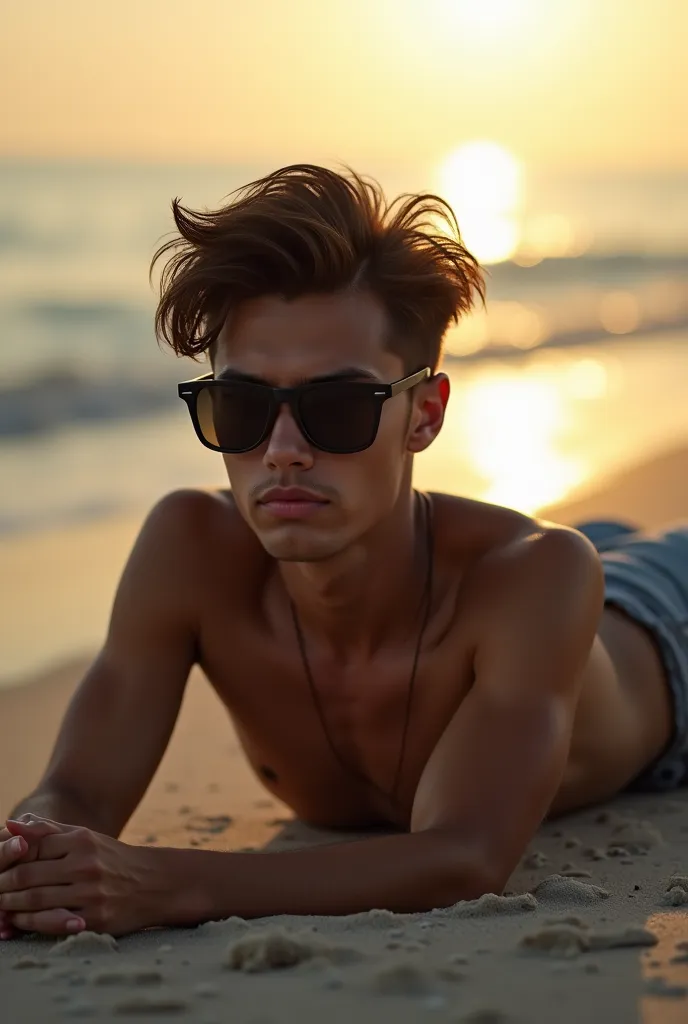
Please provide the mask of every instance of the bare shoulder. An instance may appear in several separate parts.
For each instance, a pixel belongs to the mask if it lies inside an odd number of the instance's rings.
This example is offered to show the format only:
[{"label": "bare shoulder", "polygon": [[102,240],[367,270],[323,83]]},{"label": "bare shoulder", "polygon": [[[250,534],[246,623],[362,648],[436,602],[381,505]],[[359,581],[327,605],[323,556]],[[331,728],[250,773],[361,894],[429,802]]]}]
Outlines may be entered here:
[{"label": "bare shoulder", "polygon": [[218,530],[243,536],[245,532],[249,532],[237,508],[231,491],[223,489],[181,488],[167,494],[159,500],[148,515],[148,521],[171,530],[177,530],[190,541],[195,540],[202,541],[208,530],[214,531]]},{"label": "bare shoulder", "polygon": [[601,584],[602,572],[598,553],[590,541],[575,529],[527,515],[508,508],[470,499],[444,494],[432,494],[439,550],[446,564],[461,567],[471,606],[496,608],[500,594],[510,601],[515,593],[540,590],[553,598],[562,590],[565,581],[598,590]]},{"label": "bare shoulder", "polygon": [[436,535],[442,549],[449,557],[453,553],[465,555],[472,554],[478,558],[534,530],[537,524],[533,518],[512,509],[460,496],[434,492],[429,495],[432,502]]},{"label": "bare shoulder", "polygon": [[219,565],[230,567],[232,579],[240,577],[266,558],[263,550],[242,517],[229,490],[184,488],[170,492],[158,501],[148,514],[137,542],[184,575],[189,585],[194,579],[204,578]]}]

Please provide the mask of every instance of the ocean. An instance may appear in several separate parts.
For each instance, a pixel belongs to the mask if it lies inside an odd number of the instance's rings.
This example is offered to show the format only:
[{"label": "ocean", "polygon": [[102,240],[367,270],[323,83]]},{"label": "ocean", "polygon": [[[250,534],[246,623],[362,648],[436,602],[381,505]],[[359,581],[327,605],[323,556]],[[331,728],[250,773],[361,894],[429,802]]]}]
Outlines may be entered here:
[{"label": "ocean", "polygon": [[[650,176],[542,176],[530,182],[520,214],[525,238],[546,234],[550,248],[542,254],[523,253],[489,268],[488,310],[448,336],[446,364],[454,389],[443,434],[418,464],[419,485],[447,489],[533,511],[633,460],[688,439],[688,174]],[[0,536],[143,509],[173,487],[223,483],[222,460],[197,443],[175,383],[205,371],[202,365],[179,359],[157,347],[152,326],[156,297],[147,277],[152,253],[171,227],[170,200],[179,195],[188,205],[215,206],[233,189],[271,169],[257,166],[192,167],[3,162],[0,173]],[[421,171],[396,168],[379,176],[389,193],[428,187]]]}]

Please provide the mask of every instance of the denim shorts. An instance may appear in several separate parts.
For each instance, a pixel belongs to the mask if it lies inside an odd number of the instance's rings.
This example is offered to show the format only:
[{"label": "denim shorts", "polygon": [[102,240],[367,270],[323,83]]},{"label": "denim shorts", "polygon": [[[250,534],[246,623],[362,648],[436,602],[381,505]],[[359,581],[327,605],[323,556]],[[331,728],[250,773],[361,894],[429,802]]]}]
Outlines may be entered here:
[{"label": "denim shorts", "polygon": [[576,529],[587,536],[599,551],[605,578],[605,603],[616,605],[652,632],[660,652],[671,692],[673,707],[673,734],[664,752],[643,770],[628,788],[656,791],[671,790],[688,783],[688,522],[681,522],[657,531],[646,532],[623,522],[609,521],[592,521],[576,525]]}]

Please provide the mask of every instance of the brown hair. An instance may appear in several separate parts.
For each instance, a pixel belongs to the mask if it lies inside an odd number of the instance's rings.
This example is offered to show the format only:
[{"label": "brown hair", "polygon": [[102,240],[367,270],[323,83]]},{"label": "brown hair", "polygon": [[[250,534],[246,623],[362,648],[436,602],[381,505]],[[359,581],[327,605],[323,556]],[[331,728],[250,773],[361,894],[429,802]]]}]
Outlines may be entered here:
[{"label": "brown hair", "polygon": [[191,211],[174,198],[171,208],[179,234],[159,247],[151,264],[151,277],[157,260],[166,255],[160,283],[161,294],[155,317],[156,336],[180,355],[196,358],[214,344],[230,311],[247,299],[273,294],[292,299],[310,293],[329,293],[351,288],[367,288],[383,302],[392,325],[389,348],[402,356],[409,371],[428,365],[434,370],[439,362],[443,337],[448,326],[472,308],[475,294],[485,301],[483,273],[477,261],[463,246],[453,210],[443,199],[431,194],[403,195],[388,204],[379,184],[348,169],[348,176],[314,165],[301,164],[284,167],[232,193],[229,204],[216,211]]}]

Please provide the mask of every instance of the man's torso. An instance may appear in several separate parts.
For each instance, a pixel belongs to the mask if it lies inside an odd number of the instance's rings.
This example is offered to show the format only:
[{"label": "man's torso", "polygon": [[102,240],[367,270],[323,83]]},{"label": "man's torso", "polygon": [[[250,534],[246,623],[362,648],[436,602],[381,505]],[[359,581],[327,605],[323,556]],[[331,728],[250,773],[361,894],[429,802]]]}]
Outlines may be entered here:
[{"label": "man's torso", "polygon": [[[408,826],[416,786],[431,752],[474,681],[473,658],[479,618],[489,612],[488,559],[493,565],[512,544],[542,528],[542,524],[507,509],[446,495],[433,494],[435,587],[414,687],[397,801],[389,800],[399,756],[416,635],[405,636],[364,658],[336,658],[307,635],[308,657],[325,724],[324,728],[307,679],[287,601],[276,567],[241,518],[228,491],[198,497],[197,532],[193,540],[195,573],[191,581],[197,613],[198,661],[232,718],[249,761],[265,786],[304,820],[330,827]],[[556,813],[606,798],[628,783],[665,746],[670,730],[669,700],[657,651],[644,630],[614,608],[605,608],[584,671],[565,776],[550,811]]]}]

